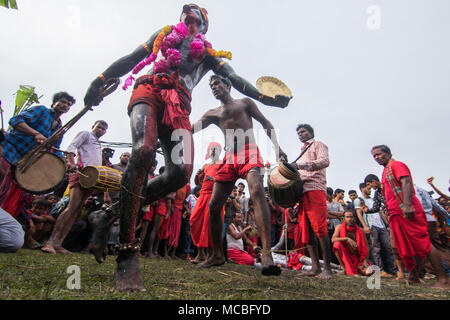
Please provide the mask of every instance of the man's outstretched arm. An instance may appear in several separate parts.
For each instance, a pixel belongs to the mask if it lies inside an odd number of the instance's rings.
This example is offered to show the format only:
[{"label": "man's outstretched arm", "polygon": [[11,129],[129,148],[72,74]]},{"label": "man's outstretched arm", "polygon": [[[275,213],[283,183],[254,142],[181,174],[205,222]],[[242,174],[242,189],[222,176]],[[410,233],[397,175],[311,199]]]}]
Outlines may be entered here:
[{"label": "man's outstretched arm", "polygon": [[207,112],[200,118],[200,119],[193,124],[192,125],[192,134],[193,134],[206,128],[210,125],[212,124],[216,124],[217,125],[215,117],[214,118],[211,114],[211,110]]},{"label": "man's outstretched arm", "polygon": [[98,76],[90,85],[85,96],[84,101],[86,106],[94,105],[98,105],[102,101],[98,99],[100,86],[101,87],[107,79],[116,78],[120,77],[126,74],[132,70],[137,64],[152,53],[153,44],[157,36],[161,30],[159,30],[153,34],[147,42],[137,47],[134,51],[127,55],[119,59],[112,64],[102,73],[102,77]]},{"label": "man's outstretched arm", "polygon": [[267,135],[273,143],[277,158],[277,160],[280,158],[284,158],[285,161],[287,161],[287,156],[284,152],[279,145],[278,138],[277,140],[277,135],[273,126],[269,120],[263,115],[255,103],[251,99],[247,99],[246,98],[250,114],[253,118],[261,124],[265,131]]},{"label": "man's outstretched arm", "polygon": [[240,92],[245,95],[256,100],[257,100],[266,105],[278,107],[283,108],[287,107],[291,97],[289,97],[278,95],[274,98],[264,95],[258,91],[256,87],[255,87],[249,82],[235,73],[234,69],[230,65],[224,61],[218,58],[211,57],[211,60],[209,61],[211,70],[215,73],[221,76],[226,77],[231,81],[233,87]]}]

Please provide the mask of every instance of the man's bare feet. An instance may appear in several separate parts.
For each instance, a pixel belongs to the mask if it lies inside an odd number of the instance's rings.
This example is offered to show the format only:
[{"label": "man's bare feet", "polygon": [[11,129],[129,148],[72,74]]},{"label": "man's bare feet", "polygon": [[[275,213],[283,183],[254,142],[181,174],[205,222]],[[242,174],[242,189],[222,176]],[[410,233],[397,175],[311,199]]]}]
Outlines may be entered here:
[{"label": "man's bare feet", "polygon": [[305,276],[314,277],[320,274],[321,272],[321,270],[319,269],[312,269],[309,271],[304,271],[299,274],[301,276]]},{"label": "man's bare feet", "polygon": [[380,274],[380,277],[390,278],[394,277],[392,275],[384,271],[383,270]]},{"label": "man's bare feet", "polygon": [[431,288],[441,289],[450,290],[450,282],[447,280],[439,280],[434,283],[435,284],[430,285]]},{"label": "man's bare feet", "polygon": [[61,246],[58,246],[54,247],[54,248],[56,252],[56,253],[67,254],[72,254],[72,252],[66,249]]},{"label": "man's bare feet", "polygon": [[41,248],[42,251],[48,253],[52,254],[56,254],[57,253],[55,249],[53,247],[48,241],[44,246],[44,247]]},{"label": "man's bare feet", "polygon": [[197,264],[201,262],[205,261],[205,257],[203,256],[198,255],[193,259],[190,261],[194,264]]},{"label": "man's bare feet", "polygon": [[404,273],[402,273],[398,272],[396,278],[393,280],[404,282],[402,281],[406,280],[406,277]]},{"label": "man's bare feet", "polygon": [[140,274],[137,255],[122,255],[120,253],[116,260],[117,262],[117,266],[115,272],[115,287],[119,292],[126,291],[136,291],[141,292],[146,291],[143,284]]},{"label": "man's bare feet", "polygon": [[226,260],[224,256],[211,256],[204,262],[198,265],[199,268],[209,268],[215,266],[219,266],[224,264]]},{"label": "man's bare feet", "polygon": [[316,276],[316,278],[327,280],[331,279],[333,276],[332,272],[328,270],[325,270],[323,271]]}]

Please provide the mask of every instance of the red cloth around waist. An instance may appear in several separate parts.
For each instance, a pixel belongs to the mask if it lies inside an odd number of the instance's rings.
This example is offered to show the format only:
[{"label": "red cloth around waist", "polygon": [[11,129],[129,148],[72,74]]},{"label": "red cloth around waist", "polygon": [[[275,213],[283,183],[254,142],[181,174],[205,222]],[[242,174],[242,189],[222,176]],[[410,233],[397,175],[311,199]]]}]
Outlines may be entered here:
[{"label": "red cloth around waist", "polygon": [[139,103],[145,103],[152,107],[158,115],[158,119],[161,119],[161,124],[171,129],[182,129],[191,130],[191,124],[189,118],[191,107],[190,103],[191,97],[189,93],[181,84],[176,74],[172,76],[167,74],[158,73],[153,75],[145,75],[138,78],[135,85],[128,107],[128,115],[134,106]]}]

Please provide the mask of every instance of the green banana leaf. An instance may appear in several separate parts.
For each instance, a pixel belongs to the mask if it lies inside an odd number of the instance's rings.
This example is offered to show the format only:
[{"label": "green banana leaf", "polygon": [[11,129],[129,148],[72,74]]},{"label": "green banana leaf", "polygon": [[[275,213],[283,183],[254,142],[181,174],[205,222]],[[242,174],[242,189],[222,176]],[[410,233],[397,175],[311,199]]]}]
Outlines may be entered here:
[{"label": "green banana leaf", "polygon": [[24,85],[20,85],[20,89],[16,92],[16,98],[14,114],[15,115],[20,112],[27,109],[30,106],[35,103],[39,103],[39,99],[37,95],[34,90],[35,90],[35,86]]},{"label": "green banana leaf", "polygon": [[14,9],[18,9],[17,6],[16,0],[0,0],[0,6],[5,6],[3,7]]}]

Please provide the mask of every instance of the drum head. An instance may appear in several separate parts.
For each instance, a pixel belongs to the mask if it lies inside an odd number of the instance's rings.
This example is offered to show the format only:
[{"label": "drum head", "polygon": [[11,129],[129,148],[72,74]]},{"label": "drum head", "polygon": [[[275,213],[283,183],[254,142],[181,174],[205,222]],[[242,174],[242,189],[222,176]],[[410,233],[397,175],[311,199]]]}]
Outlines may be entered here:
[{"label": "drum head", "polygon": [[286,178],[292,180],[300,180],[300,175],[295,165],[291,164],[291,163],[279,161],[279,168],[280,174],[284,176]]},{"label": "drum head", "polygon": [[41,157],[28,167],[27,171],[21,172],[16,167],[15,174],[15,178],[19,186],[26,191],[33,194],[43,194],[51,192],[64,180],[66,173],[66,164],[59,156],[49,152],[44,152]]},{"label": "drum head", "polygon": [[270,184],[278,188],[282,188],[289,185],[292,182],[280,173],[279,167],[274,167],[270,172],[268,177]]},{"label": "drum head", "polygon": [[88,189],[94,187],[97,181],[99,176],[99,172],[96,167],[92,166],[87,166],[83,168],[82,168],[80,172],[79,178],[79,182],[82,187]]}]

